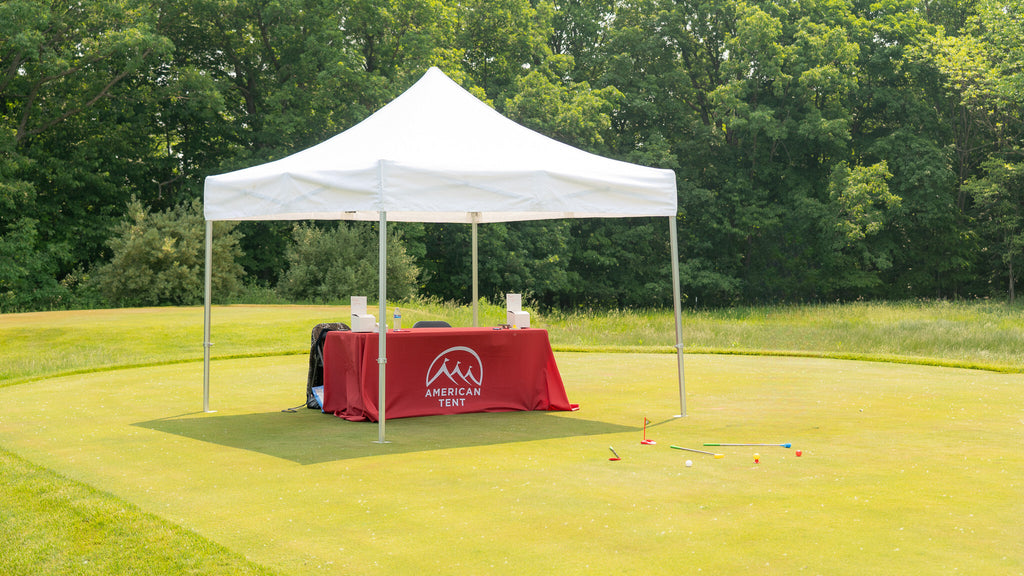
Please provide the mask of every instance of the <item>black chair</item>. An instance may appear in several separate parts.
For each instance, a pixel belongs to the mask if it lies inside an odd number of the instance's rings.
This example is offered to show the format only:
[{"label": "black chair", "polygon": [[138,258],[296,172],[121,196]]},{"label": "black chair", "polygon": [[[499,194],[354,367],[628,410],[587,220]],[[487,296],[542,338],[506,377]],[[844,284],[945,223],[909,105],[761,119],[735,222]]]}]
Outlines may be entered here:
[{"label": "black chair", "polygon": [[451,328],[452,326],[448,322],[441,320],[421,320],[414,323],[413,328],[432,327]]},{"label": "black chair", "polygon": [[311,335],[311,347],[309,359],[309,367],[307,379],[307,392],[306,407],[310,409],[318,409],[321,408],[312,391],[313,387],[323,386],[323,351],[324,341],[328,332],[335,331],[349,331],[350,327],[343,322],[317,324],[313,329]]}]

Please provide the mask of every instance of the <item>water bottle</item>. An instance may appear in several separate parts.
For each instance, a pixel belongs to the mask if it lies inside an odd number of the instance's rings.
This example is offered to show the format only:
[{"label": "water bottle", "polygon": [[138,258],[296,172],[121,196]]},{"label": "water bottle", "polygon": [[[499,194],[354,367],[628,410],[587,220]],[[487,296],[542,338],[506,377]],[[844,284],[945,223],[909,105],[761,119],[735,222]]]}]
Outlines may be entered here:
[{"label": "water bottle", "polygon": [[401,314],[399,309],[395,308],[394,312],[393,321],[393,326],[394,330],[401,330]]}]

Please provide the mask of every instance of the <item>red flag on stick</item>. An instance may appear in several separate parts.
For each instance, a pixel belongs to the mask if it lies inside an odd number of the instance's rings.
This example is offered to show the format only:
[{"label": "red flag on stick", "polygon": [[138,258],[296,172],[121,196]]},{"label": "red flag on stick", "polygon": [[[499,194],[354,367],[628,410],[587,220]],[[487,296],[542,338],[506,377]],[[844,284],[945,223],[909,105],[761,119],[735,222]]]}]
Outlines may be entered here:
[{"label": "red flag on stick", "polygon": [[648,424],[653,423],[644,416],[643,436],[643,440],[642,438],[641,444],[648,445],[652,445],[657,443],[652,440],[646,439],[646,428]]}]

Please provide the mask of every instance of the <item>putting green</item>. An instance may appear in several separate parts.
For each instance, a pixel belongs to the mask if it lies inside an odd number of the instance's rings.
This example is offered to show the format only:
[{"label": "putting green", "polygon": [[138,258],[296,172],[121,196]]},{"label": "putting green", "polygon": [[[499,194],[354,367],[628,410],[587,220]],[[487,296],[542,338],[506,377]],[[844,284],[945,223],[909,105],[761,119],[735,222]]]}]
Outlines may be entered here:
[{"label": "putting green", "polygon": [[[686,358],[688,416],[680,419],[673,355],[557,354],[570,401],[581,403],[580,412],[478,414],[388,421],[388,444],[376,444],[376,424],[350,423],[309,410],[280,412],[303,401],[307,361],[301,355],[213,362],[211,413],[202,413],[202,364],[180,364],[56,378],[0,389],[0,444],[24,458],[111,493],[286,575],[371,573],[388,574],[793,574],[936,573],[1017,574],[1024,570],[1020,537],[1024,479],[1024,376],[942,368],[800,358],[693,355]],[[793,447],[722,447],[723,459],[671,450],[670,444],[701,449],[703,442],[793,443]],[[646,435],[658,444],[641,445],[643,417],[651,419]],[[612,463],[610,445],[623,457]]]}]

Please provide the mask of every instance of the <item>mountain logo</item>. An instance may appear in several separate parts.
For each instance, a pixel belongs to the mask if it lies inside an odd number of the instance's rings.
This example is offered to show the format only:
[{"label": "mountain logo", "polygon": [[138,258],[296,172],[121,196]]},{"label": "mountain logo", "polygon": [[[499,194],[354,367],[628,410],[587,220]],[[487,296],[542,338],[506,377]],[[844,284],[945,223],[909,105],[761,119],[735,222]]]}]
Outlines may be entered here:
[{"label": "mountain logo", "polygon": [[480,357],[473,349],[463,346],[456,346],[443,351],[433,360],[427,371],[426,380],[427,396],[449,395],[458,396],[479,395],[483,380],[483,365]]}]

